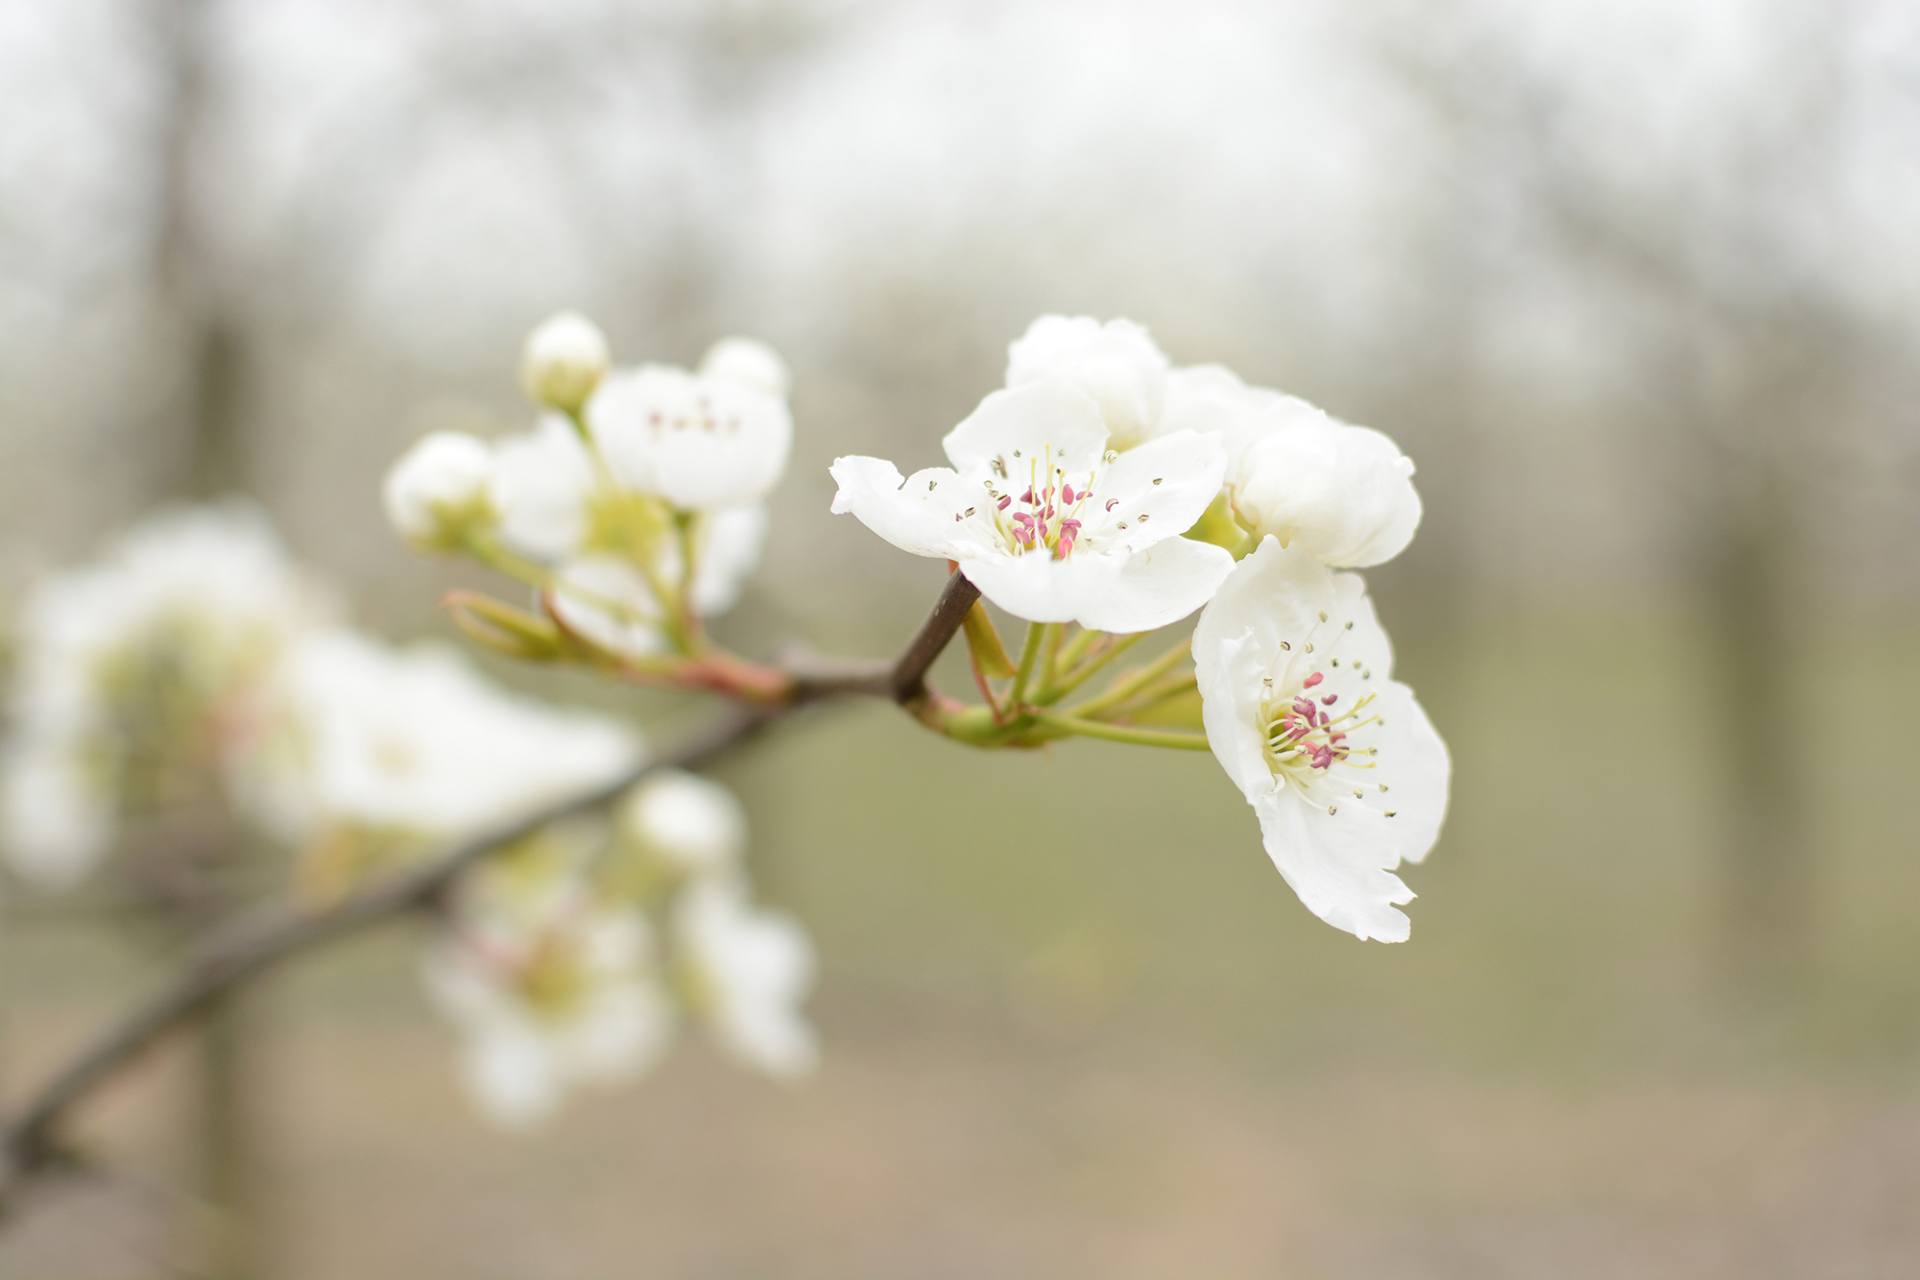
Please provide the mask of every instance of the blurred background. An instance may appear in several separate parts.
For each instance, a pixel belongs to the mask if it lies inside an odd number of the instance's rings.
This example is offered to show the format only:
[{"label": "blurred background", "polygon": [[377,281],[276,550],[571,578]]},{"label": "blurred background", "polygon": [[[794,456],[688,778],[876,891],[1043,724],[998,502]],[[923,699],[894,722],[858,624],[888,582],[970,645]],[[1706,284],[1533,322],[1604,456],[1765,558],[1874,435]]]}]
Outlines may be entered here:
[{"label": "blurred background", "polygon": [[[1246,806],[1212,762],[1082,743],[1030,758],[968,754],[871,708],[791,727],[720,771],[749,801],[761,891],[807,923],[822,950],[823,1073],[791,1088],[721,1068],[694,1046],[637,1089],[581,1097],[536,1138],[496,1135],[455,1091],[445,1031],[424,1014],[405,938],[383,934],[263,988],[241,1114],[262,1276],[1909,1276],[1920,1272],[1920,823],[1911,804],[1920,698],[1920,11],[1901,0],[1469,0],[1463,3],[829,0],[422,0],[9,0],[0,19],[0,602],[165,500],[246,492],[386,635],[447,635],[434,601],[457,575],[400,547],[379,512],[378,477],[424,429],[524,427],[513,371],[524,332],[562,306],[600,319],[621,358],[689,362],[723,332],[768,338],[793,364],[799,440],[753,597],[720,630],[750,649],[800,637],[829,652],[887,654],[926,611],[941,572],[828,515],[830,458],[867,451],[917,465],[1002,373],[1005,345],[1042,311],[1136,318],[1180,364],[1216,361],[1392,434],[1416,460],[1428,517],[1412,550],[1369,578],[1410,680],[1455,750],[1455,804],[1402,947],[1366,946],[1311,919],[1271,869]],[[68,1187],[0,1230],[0,1276],[189,1275],[190,1087],[178,1053],[159,1055],[89,1112],[84,1130],[124,1176]],[[155,976],[112,917],[10,897],[0,960],[9,1097]],[[523,686],[671,722],[699,709],[496,667]]]}]

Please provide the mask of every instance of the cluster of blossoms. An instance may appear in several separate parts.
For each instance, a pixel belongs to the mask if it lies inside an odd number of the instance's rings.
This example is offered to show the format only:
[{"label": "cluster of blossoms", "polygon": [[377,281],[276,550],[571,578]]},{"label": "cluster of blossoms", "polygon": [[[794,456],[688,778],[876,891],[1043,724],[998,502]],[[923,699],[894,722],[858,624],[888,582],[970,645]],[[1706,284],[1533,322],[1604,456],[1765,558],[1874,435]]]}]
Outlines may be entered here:
[{"label": "cluster of blossoms", "polygon": [[714,345],[695,371],[654,364],[612,370],[606,340],[587,320],[566,313],[543,324],[528,340],[522,382],[542,415],[529,431],[492,442],[452,431],[426,435],[390,469],[383,493],[390,519],[404,536],[421,549],[468,556],[526,583],[538,592],[538,616],[480,597],[463,600],[456,616],[482,640],[524,657],[586,659],[644,673],[663,655],[702,652],[701,621],[731,607],[759,557],[767,524],[762,501],[785,468],[792,437],[785,365],[771,349],[752,339],[731,338]]},{"label": "cluster of blossoms", "polygon": [[[1010,347],[1005,383],[942,441],[949,464],[907,475],[880,458],[844,457],[834,463],[835,511],[849,513],[902,551],[949,560],[995,605],[1030,624],[1022,658],[1014,665],[983,625],[968,630],[991,722],[954,718],[974,740],[1022,746],[1078,734],[1163,746],[1209,746],[1256,812],[1268,854],[1304,903],[1320,918],[1363,939],[1404,940],[1410,927],[1399,907],[1413,896],[1393,870],[1424,857],[1439,835],[1451,769],[1445,747],[1406,686],[1392,680],[1389,643],[1355,570],[1385,562],[1407,547],[1422,515],[1408,458],[1383,434],[1339,421],[1300,399],[1248,384],[1218,365],[1175,369],[1143,328],[1128,322],[1047,316]],[[1061,702],[1141,634],[1170,626],[1199,610],[1192,639],[1075,707]],[[1196,718],[1205,737],[1173,729]],[[992,677],[1012,678],[998,695]]]},{"label": "cluster of blossoms", "polygon": [[[50,578],[24,599],[16,635],[8,735],[0,762],[0,851],[24,880],[65,889],[104,869],[141,884],[159,850],[222,848],[230,854],[277,851],[309,901],[335,900],[372,875],[634,772],[642,758],[642,737],[624,722],[512,695],[484,681],[458,652],[433,644],[398,650],[340,624],[327,598],[297,569],[256,510],[236,505],[162,513],[129,533],[95,564]],[[553,825],[462,886],[436,919],[427,986],[464,1032],[476,1095],[502,1121],[525,1122],[551,1108],[564,1084],[584,1076],[632,1076],[654,1060],[681,1013],[711,1026],[720,1044],[746,1063],[779,1075],[805,1069],[815,1051],[798,1007],[812,979],[811,947],[791,922],[753,908],[742,862],[746,827],[737,801],[716,783],[683,775],[651,775],[624,796],[617,825]],[[162,821],[174,838],[153,843]]]},{"label": "cluster of blossoms", "polygon": [[[1431,850],[1445,812],[1450,766],[1445,747],[1408,689],[1391,678],[1391,651],[1357,570],[1386,562],[1408,546],[1422,515],[1411,463],[1389,438],[1213,366],[1175,368],[1143,328],[1129,322],[1044,316],[1010,347],[1005,382],[943,438],[946,463],[911,473],[872,456],[833,462],[834,504],[899,549],[946,564],[1028,631],[1015,659],[981,603],[964,619],[978,705],[924,692],[911,707],[928,727],[975,747],[1028,748],[1079,735],[1157,747],[1211,749],[1256,812],[1267,853],[1310,911],[1362,939],[1404,940],[1411,893],[1394,871]],[[793,691],[783,673],[714,647],[700,621],[733,600],[753,565],[765,522],[757,504],[782,472],[791,440],[784,364],[761,344],[734,338],[715,346],[695,373],[656,366],[610,371],[605,339],[579,316],[559,316],[528,341],[525,384],[548,416],[529,434],[493,444],[446,434],[423,439],[390,473],[386,493],[393,522],[418,546],[467,554],[531,585],[537,613],[480,595],[453,598],[454,614],[468,633],[499,651],[544,661],[578,661],[636,678],[776,702]],[[1137,642],[1199,613],[1193,635],[1146,662],[1119,663]]]}]

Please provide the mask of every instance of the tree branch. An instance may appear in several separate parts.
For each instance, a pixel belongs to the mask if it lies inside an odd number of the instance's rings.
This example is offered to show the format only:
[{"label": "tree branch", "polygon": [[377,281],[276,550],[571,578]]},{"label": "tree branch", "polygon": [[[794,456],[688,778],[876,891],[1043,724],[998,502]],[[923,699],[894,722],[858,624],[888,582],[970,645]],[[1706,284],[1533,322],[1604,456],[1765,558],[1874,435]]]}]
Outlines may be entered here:
[{"label": "tree branch", "polygon": [[69,1112],[156,1043],[204,1013],[225,994],[291,960],[396,917],[434,906],[466,870],[553,822],[608,805],[645,775],[663,768],[698,768],[749,740],[768,725],[812,703],[848,696],[882,696],[910,710],[930,696],[925,674],[956,633],[979,592],[957,572],[952,574],[929,616],[897,660],[790,671],[791,695],[774,706],[739,706],[678,748],[655,756],[617,778],[450,847],[331,906],[314,910],[265,903],[214,929],[169,983],[104,1028],[53,1074],[0,1131],[0,1214],[10,1210],[18,1192],[38,1176],[73,1163],[54,1140],[57,1127]]}]

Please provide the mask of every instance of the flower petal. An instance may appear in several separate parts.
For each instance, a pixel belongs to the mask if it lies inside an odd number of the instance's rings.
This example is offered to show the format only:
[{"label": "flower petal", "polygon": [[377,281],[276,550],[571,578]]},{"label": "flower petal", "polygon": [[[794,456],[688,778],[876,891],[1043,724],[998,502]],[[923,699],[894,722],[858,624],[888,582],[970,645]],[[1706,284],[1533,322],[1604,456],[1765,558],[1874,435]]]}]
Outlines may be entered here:
[{"label": "flower petal", "polygon": [[831,508],[835,514],[851,513],[870,530],[900,549],[919,556],[954,558],[961,548],[975,554],[985,549],[985,529],[971,520],[954,520],[967,509],[958,503],[977,505],[978,496],[952,469],[926,468],[903,480],[895,464],[875,457],[849,456],[834,460],[829,473],[839,486]]},{"label": "flower petal", "polygon": [[1014,616],[1032,622],[1052,623],[1076,620],[1081,594],[1096,594],[1112,581],[1118,562],[1111,557],[1081,556],[1058,561],[1045,554],[1020,555],[995,554],[959,558],[959,568],[989,601]]},{"label": "flower petal", "polygon": [[1363,940],[1404,941],[1410,934],[1410,921],[1397,907],[1412,901],[1414,894],[1392,871],[1399,863],[1392,820],[1363,805],[1340,806],[1334,814],[1311,804],[1291,789],[1282,789],[1254,802],[1267,854],[1306,907],[1322,920]]},{"label": "flower petal", "polygon": [[1093,500],[1086,508],[1089,542],[1105,547],[1117,544],[1135,550],[1175,537],[1191,528],[1219,493],[1226,468],[1226,452],[1219,438],[1190,431],[1160,437],[1123,453],[1095,477]]},{"label": "flower petal", "polygon": [[1107,445],[1107,432],[1097,403],[1081,391],[1062,383],[1041,383],[990,393],[974,411],[943,438],[943,446],[954,467],[961,472],[986,474],[999,463],[1009,484],[1023,483],[1031,467],[1049,461],[1073,478],[1088,473],[1097,465]]},{"label": "flower petal", "polygon": [[690,588],[691,604],[699,614],[708,618],[724,612],[738,602],[744,583],[760,562],[767,526],[767,514],[764,506],[726,507],[705,514],[697,538],[693,579]]},{"label": "flower petal", "polygon": [[505,438],[495,443],[488,494],[500,520],[500,532],[508,543],[524,554],[548,561],[564,558],[578,549],[588,530],[588,508],[596,483],[591,457],[576,430],[561,417],[544,417],[533,431]]},{"label": "flower petal", "polygon": [[1092,317],[1048,315],[1035,320],[1023,336],[1010,345],[1006,381],[1008,388],[1050,381],[1071,385],[1096,400],[1115,447],[1128,448],[1154,433],[1160,417],[1169,362],[1144,328],[1120,318],[1103,324]]},{"label": "flower petal", "polygon": [[1235,567],[1232,555],[1220,547],[1175,537],[1128,556],[1098,594],[1092,594],[1090,581],[1077,602],[1076,620],[1087,629],[1115,633],[1150,631],[1177,621],[1203,606]]}]

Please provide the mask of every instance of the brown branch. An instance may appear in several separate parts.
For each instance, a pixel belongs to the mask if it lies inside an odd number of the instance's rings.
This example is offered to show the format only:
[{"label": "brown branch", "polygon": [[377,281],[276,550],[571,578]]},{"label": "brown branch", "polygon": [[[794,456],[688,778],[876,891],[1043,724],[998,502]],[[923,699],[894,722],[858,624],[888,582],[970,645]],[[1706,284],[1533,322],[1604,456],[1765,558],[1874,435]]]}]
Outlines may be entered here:
[{"label": "brown branch", "polygon": [[791,670],[791,695],[776,706],[739,706],[679,748],[657,755],[615,779],[444,850],[329,907],[309,910],[267,903],[217,927],[166,985],[108,1025],[63,1065],[0,1130],[0,1214],[9,1209],[20,1190],[37,1177],[75,1163],[53,1139],[66,1114],[154,1045],[201,1015],[231,991],[293,959],[394,918],[433,907],[465,871],[552,822],[606,806],[646,774],[662,768],[698,768],[747,741],[768,725],[810,704],[846,696],[879,696],[911,709],[930,697],[925,674],[959,628],[979,592],[955,572],[926,621],[896,661]]}]

